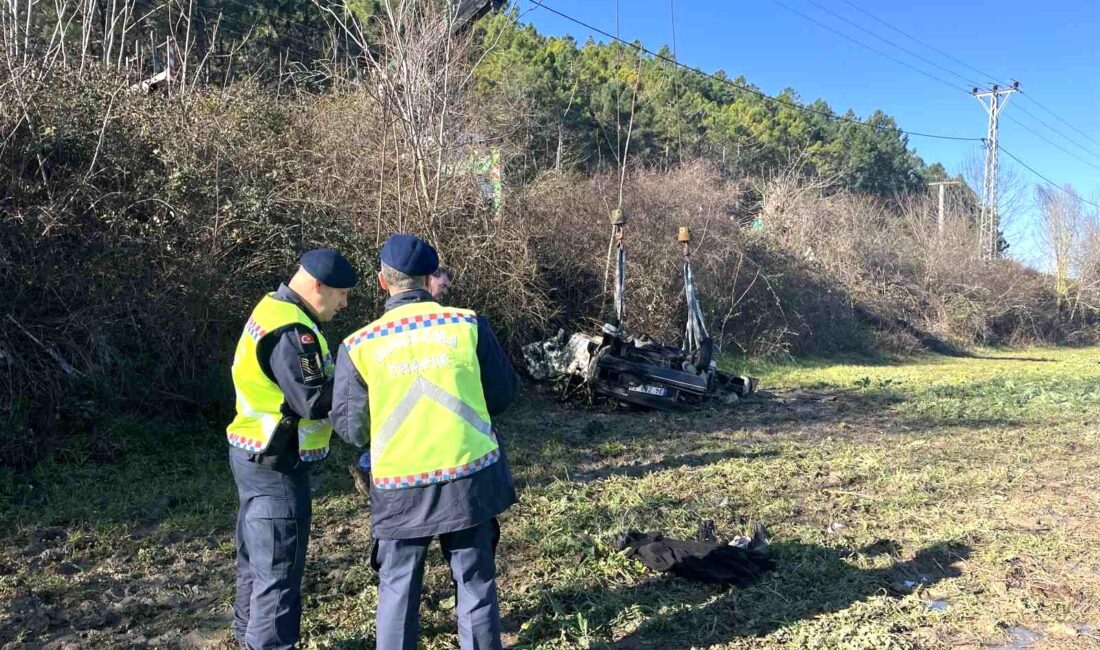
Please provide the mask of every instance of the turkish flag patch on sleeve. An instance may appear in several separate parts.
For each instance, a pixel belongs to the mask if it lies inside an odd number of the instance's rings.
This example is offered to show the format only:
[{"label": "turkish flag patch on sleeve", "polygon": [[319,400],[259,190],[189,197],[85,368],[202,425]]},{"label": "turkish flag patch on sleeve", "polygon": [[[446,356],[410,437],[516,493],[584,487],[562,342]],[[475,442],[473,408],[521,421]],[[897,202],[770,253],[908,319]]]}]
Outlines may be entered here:
[{"label": "turkish flag patch on sleeve", "polygon": [[300,334],[300,342],[303,346],[306,345],[311,345],[317,343],[316,338],[313,334],[304,332]]}]

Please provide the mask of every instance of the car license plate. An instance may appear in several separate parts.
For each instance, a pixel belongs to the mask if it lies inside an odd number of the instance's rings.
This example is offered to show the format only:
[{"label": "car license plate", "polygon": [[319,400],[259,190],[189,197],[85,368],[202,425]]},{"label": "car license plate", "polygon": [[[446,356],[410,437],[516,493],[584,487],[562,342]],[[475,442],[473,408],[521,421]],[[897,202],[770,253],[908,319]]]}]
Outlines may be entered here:
[{"label": "car license plate", "polygon": [[629,387],[628,391],[663,397],[668,395],[668,389],[660,386],[644,385],[638,385]]}]

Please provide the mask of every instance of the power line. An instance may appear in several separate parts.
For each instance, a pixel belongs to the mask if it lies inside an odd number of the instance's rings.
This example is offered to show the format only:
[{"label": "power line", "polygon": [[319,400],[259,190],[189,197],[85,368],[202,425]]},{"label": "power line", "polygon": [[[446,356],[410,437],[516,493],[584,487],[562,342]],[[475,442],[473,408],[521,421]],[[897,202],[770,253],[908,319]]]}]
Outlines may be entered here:
[{"label": "power line", "polygon": [[1097,154],[1060,130],[1051,125],[1023,107],[1018,107],[1018,109],[1030,117],[1041,125],[1057,134],[1076,147],[1087,154],[1095,158],[1100,159],[1100,155]]},{"label": "power line", "polygon": [[775,4],[796,15],[830,32],[854,43],[896,63],[912,70],[926,77],[951,88],[963,92],[967,92],[966,90],[894,56],[865,43],[826,24],[777,0],[770,0]]},{"label": "power line", "polygon": [[1075,197],[1082,202],[1096,208],[1100,208],[1100,204],[1094,203],[1085,199],[1076,193],[1070,192],[1049,178],[1025,163],[1002,146],[998,145],[999,149],[1023,167],[1058,190]]},{"label": "power line", "polygon": [[637,43],[629,42],[581,20],[557,10],[540,0],[531,0],[532,3],[558,16],[598,34],[656,58],[704,77],[757,96],[768,102],[781,105],[807,113],[814,114],[830,119],[859,125],[882,131],[935,139],[958,141],[980,142],[981,138],[942,135],[907,130],[895,127],[878,126],[856,119],[816,109],[779,98],[772,97],[761,91],[682,63],[671,58],[652,51]]},{"label": "power line", "polygon": [[[1095,169],[1100,170],[1100,166],[1095,163],[1080,156],[1044,136],[1014,117],[1006,114],[1005,117],[1044,142],[1073,158]],[[1018,107],[1020,111],[1029,116],[1044,127],[1052,131],[1092,157],[1100,159],[1100,155],[1093,152],[1060,130],[1049,124],[1023,107]],[[964,66],[984,76],[990,76],[924,43],[918,39],[863,10],[848,0],[845,2],[898,32],[932,49]],[[805,0],[810,4],[854,27],[879,39],[892,44],[881,36],[842,16],[813,0]],[[900,46],[894,45],[900,49],[957,77],[980,86],[982,82],[975,82],[929,60]],[[836,31],[805,15],[788,7],[778,0],[771,0],[776,4],[850,40],[859,43],[856,40]],[[1057,115],[1034,100],[1031,100],[1058,119],[1094,142],[1097,142]],[[1003,150],[999,145],[995,144],[996,148]],[[870,49],[866,44],[858,43]]]},{"label": "power line", "polygon": [[[937,48],[880,18],[849,0],[843,0],[846,4],[883,25],[952,61],[986,78],[995,79],[999,77],[978,69]],[[1041,135],[1007,113],[1006,118],[1020,126],[1043,141],[1076,159],[1096,169],[1100,169],[1097,165],[1069,151]],[[1026,93],[1022,93],[1024,97],[1049,114],[1093,143],[1100,146],[1099,142],[1048,108]],[[1038,117],[1023,107],[1018,106],[1017,108],[1040,124],[1061,136],[1090,155],[1099,158],[1096,154]],[[1027,169],[1052,185],[1056,185],[1053,181],[1039,173],[998,144],[998,148]],[[812,0],[806,0],[829,13],[833,13]],[[1081,200],[1095,206],[1095,204]]]},{"label": "power line", "polygon": [[880,18],[868,11],[855,4],[849,0],[842,0],[847,4],[855,9],[896,32],[956,63],[988,79],[997,79],[998,77],[981,71],[916,37]]},{"label": "power line", "polygon": [[1100,170],[1100,166],[1077,155],[1045,137],[1031,128],[1027,125],[1014,118],[1010,115],[1004,115],[1005,118],[1013,122],[1042,141],[1085,164],[1089,165],[1095,169]]},{"label": "power line", "polygon": [[[880,18],[849,0],[843,1],[858,11],[896,32],[956,63],[986,78],[996,79],[997,77],[974,67],[937,48]],[[1022,93],[1025,98],[1094,144],[1100,146],[1100,142],[1072,124],[1028,94]],[[1097,165],[1069,151],[1038,133],[1007,113],[1005,117],[1045,142],[1076,159],[1095,168],[1100,169]],[[1017,108],[1046,128],[1056,133],[1083,151],[1096,158],[1100,157],[1060,130],[1049,124],[1023,107]],[[1037,176],[1054,186],[1061,188],[1047,177],[1041,174],[998,144],[997,148]],[[832,15],[836,14],[813,0],[807,1]],[[881,37],[837,15],[842,20],[881,39]],[[1095,207],[1100,207],[1094,203],[1081,199],[1084,202]],[[951,72],[957,77],[962,78],[961,75]],[[923,57],[918,57],[926,61]]]},{"label": "power line", "polygon": [[1026,93],[1022,93],[1023,97],[1027,99],[1043,110],[1057,119],[1081,135],[1100,147],[1100,143],[1096,140],[1064,119],[1042,104],[1032,96]]},{"label": "power line", "polygon": [[861,31],[928,64],[960,79],[972,85],[980,86],[984,84],[962,75],[920,54],[900,45],[893,41],[855,22],[819,3],[814,0],[805,0],[828,14]]}]

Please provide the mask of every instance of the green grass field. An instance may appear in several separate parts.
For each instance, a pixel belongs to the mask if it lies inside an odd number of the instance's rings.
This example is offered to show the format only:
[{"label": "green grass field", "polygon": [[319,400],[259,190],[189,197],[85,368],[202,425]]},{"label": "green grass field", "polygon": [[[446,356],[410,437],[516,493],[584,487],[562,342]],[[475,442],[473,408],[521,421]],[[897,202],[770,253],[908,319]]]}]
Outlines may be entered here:
[{"label": "green grass field", "polygon": [[[1094,648],[1100,640],[1100,348],[981,352],[970,358],[929,357],[903,362],[814,361],[752,368],[763,380],[760,397],[687,415],[570,407],[536,390],[498,422],[521,492],[521,502],[505,515],[498,565],[507,644],[525,648],[1024,648]],[[124,421],[100,436],[118,442],[116,459],[72,457],[44,463],[29,477],[0,473],[0,515],[7,524],[0,538],[0,643],[11,645],[203,647],[225,644],[232,593],[235,496],[220,432]],[[339,443],[319,474],[307,577],[303,648],[373,648],[374,575],[368,564],[369,517],[344,468],[356,454]],[[751,519],[767,524],[778,569],[752,587],[731,589],[700,585],[656,574],[612,549],[608,538],[624,528],[665,531],[670,537],[692,537],[701,519],[713,519],[724,535],[740,533]],[[450,577],[434,549],[421,616],[424,648],[455,648]],[[158,455],[148,451],[171,441],[177,451]]]}]

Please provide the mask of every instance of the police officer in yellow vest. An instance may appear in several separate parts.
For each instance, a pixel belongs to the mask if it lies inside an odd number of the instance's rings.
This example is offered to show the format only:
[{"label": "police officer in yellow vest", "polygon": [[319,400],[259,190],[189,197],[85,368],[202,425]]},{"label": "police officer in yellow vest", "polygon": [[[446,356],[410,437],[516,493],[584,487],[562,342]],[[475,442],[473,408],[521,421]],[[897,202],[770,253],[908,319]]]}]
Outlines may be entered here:
[{"label": "police officer in yellow vest", "polygon": [[372,534],[375,539],[371,560],[378,573],[377,648],[385,650],[414,650],[417,646],[419,605],[427,548],[437,535],[455,581],[459,642],[462,649],[501,648],[500,629],[495,573],[496,516],[517,500],[509,468],[490,421],[515,399],[518,380],[487,321],[471,311],[437,304],[430,295],[428,278],[438,266],[437,252],[426,242],[409,234],[391,236],[381,251],[380,286],[390,294],[383,316],[345,339],[338,352],[332,414],[335,431],[345,440],[360,447],[369,444]]},{"label": "police officer in yellow vest", "polygon": [[227,429],[230,463],[240,499],[236,535],[238,568],[233,630],[237,642],[249,649],[296,648],[301,618],[301,584],[311,523],[310,467],[328,455],[332,427],[329,417],[332,398],[333,363],[328,343],[319,325],[347,306],[348,293],[356,283],[356,273],[348,260],[332,249],[317,249],[304,254],[294,278],[260,300],[247,321],[237,346],[231,371],[236,393],[236,416]]}]

